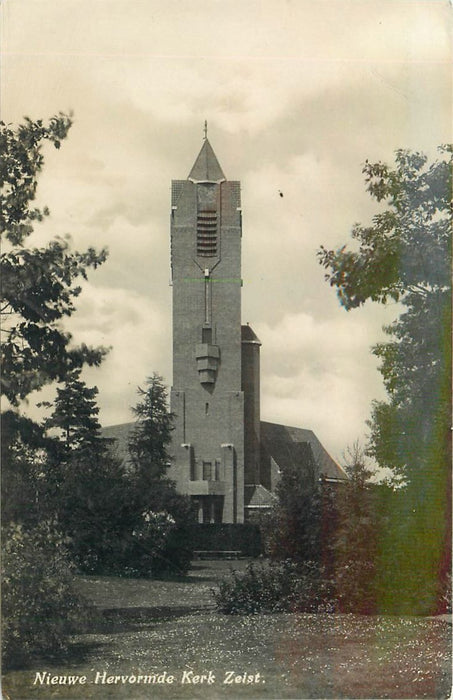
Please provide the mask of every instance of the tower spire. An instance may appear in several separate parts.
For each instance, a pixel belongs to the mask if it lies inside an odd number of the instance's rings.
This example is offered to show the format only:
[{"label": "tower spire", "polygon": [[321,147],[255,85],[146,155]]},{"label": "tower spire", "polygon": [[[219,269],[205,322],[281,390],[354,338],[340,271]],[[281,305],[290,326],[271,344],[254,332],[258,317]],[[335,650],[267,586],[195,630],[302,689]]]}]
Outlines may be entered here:
[{"label": "tower spire", "polygon": [[207,121],[205,121],[204,128],[204,137],[202,147],[189,175],[188,179],[194,182],[212,182],[219,183],[225,181],[226,179],[218,161],[207,137]]}]

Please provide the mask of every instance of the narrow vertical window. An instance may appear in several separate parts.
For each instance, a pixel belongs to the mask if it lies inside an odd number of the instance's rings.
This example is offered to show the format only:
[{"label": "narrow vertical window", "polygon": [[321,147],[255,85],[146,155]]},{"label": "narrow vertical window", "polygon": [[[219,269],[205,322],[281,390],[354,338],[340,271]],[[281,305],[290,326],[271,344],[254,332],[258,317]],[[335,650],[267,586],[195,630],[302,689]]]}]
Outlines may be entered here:
[{"label": "narrow vertical window", "polygon": [[217,255],[217,212],[214,210],[205,210],[203,211],[199,211],[197,217],[197,255],[204,257],[212,257]]},{"label": "narrow vertical window", "polygon": [[203,328],[202,331],[202,343],[207,344],[211,344],[212,342],[212,329],[210,328]]}]

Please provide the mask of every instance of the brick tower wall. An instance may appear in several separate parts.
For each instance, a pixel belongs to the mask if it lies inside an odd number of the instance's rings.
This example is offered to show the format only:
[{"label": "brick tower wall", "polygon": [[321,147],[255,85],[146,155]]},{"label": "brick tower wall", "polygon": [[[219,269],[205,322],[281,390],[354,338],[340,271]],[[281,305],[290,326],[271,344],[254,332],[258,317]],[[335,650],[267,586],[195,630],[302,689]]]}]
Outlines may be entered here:
[{"label": "brick tower wall", "polygon": [[[168,476],[176,480],[179,491],[195,497],[218,497],[210,500],[221,510],[221,522],[244,522],[244,399],[241,384],[241,235],[240,188],[237,182],[209,183],[186,180],[172,183],[171,251],[173,298],[173,385],[171,393],[171,407],[176,416],[172,448],[173,462]],[[216,511],[216,523],[220,516]],[[203,246],[208,247],[208,256]]]}]

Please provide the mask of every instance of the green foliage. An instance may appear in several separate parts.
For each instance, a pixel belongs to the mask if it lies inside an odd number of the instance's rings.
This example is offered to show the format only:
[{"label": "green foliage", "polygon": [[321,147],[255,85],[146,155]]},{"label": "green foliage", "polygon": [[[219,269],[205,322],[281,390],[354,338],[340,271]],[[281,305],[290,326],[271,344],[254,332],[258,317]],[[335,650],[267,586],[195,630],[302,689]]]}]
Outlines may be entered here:
[{"label": "green foliage", "polygon": [[356,442],[346,450],[344,469],[349,478],[348,482],[336,487],[334,497],[334,505],[336,512],[335,529],[331,534],[330,544],[332,567],[340,608],[347,611],[364,612],[373,612],[376,608],[376,596],[374,587],[377,571],[378,538],[385,524],[383,515],[380,509],[380,492],[387,487],[368,484],[374,473],[365,454],[364,449]]},{"label": "green foliage", "polygon": [[324,570],[316,563],[307,561],[299,565],[289,559],[281,562],[262,565],[249,564],[244,574],[232,571],[230,577],[220,583],[219,590],[214,592],[214,596],[217,608],[220,612],[227,614],[245,614],[287,612],[334,612],[336,608],[331,581],[326,578]]},{"label": "green foliage", "polygon": [[[439,489],[434,485],[424,491],[407,488],[394,489],[386,484],[374,484],[369,481],[374,472],[362,448],[356,443],[348,450],[345,470],[350,478],[347,482],[332,486],[324,482],[320,491],[300,493],[294,471],[287,481],[281,483],[280,502],[266,527],[269,553],[277,562],[288,557],[281,569],[277,566],[248,573],[246,577],[236,576],[222,587],[218,602],[219,608],[226,613],[282,610],[310,611],[325,610],[364,614],[386,613],[395,614],[429,615],[449,609],[448,556],[442,560],[443,549],[448,555],[448,544],[440,540],[435,522],[431,518],[432,511],[442,519],[441,507],[429,501]],[[312,552],[313,558],[307,558],[307,552]]]},{"label": "green foliage", "polygon": [[63,387],[57,388],[57,393],[53,406],[53,411],[50,417],[45,420],[44,425],[47,430],[57,430],[59,439],[57,444],[61,447],[61,457],[66,459],[73,455],[87,452],[91,460],[105,455],[112,441],[101,437],[101,426],[98,419],[99,409],[97,405],[96,398],[98,391],[97,387],[87,387],[85,383],[80,377],[80,368],[67,374]]},{"label": "green foliage", "polygon": [[322,523],[321,495],[315,480],[316,467],[311,448],[304,445],[303,458],[285,466],[283,470],[276,489],[278,503],[271,514],[267,522],[263,523],[263,532],[267,551],[273,559],[291,559],[295,561],[316,560],[320,554],[320,542]]},{"label": "green foliage", "polygon": [[375,216],[371,227],[355,225],[351,236],[360,243],[358,251],[348,251],[345,246],[336,251],[329,251],[322,247],[319,254],[321,264],[329,270],[325,278],[336,288],[340,301],[348,310],[370,300],[386,303],[390,300],[399,301],[404,308],[398,319],[385,329],[390,338],[388,342],[378,344],[372,351],[381,361],[380,369],[389,398],[389,402],[376,402],[373,407],[370,450],[381,466],[388,466],[409,479],[433,457],[433,446],[438,445],[438,459],[433,468],[445,470],[445,451],[449,452],[450,400],[448,392],[451,385],[451,322],[450,275],[452,212],[451,203],[452,179],[452,147],[441,147],[442,158],[430,165],[424,155],[400,150],[396,154],[396,167],[392,169],[382,163],[372,164],[367,162],[363,170],[371,197],[387,205],[387,210]]},{"label": "green foliage", "polygon": [[406,590],[409,608],[417,598],[427,600],[425,607],[433,607],[439,595],[439,583],[451,566],[451,282],[450,274],[452,217],[452,146],[443,146],[438,161],[429,164],[425,155],[401,150],[396,152],[396,167],[366,163],[364,171],[369,194],[387,208],[374,217],[370,227],[355,225],[351,235],[358,243],[358,250],[350,251],[345,246],[336,251],[319,250],[320,262],[328,271],[325,278],[336,288],[341,304],[349,310],[369,300],[385,303],[398,300],[402,310],[398,318],[385,329],[389,340],[374,346],[373,353],[381,360],[380,369],[389,400],[372,403],[369,450],[380,466],[392,469],[399,481],[405,483],[405,490],[396,499],[388,499],[385,512],[388,522],[380,537],[380,548],[377,566],[387,574],[379,594],[386,608],[398,607],[395,591]]},{"label": "green foliage", "polygon": [[[188,570],[193,548],[191,544],[191,531],[194,520],[194,514],[190,499],[177,493],[175,484],[165,476],[171,459],[168,452],[173,426],[173,417],[168,408],[167,393],[162,377],[155,373],[147,381],[146,389],[138,388],[140,400],[132,410],[138,419],[129,443],[129,449],[131,465],[128,474],[131,486],[130,495],[136,517],[133,528],[136,532],[141,526],[142,512],[165,513],[174,520],[175,525],[171,530],[162,550],[158,551],[152,549],[143,556],[136,556],[136,543],[128,551],[129,567],[139,569],[141,573],[160,573],[167,571],[182,574]],[[147,562],[144,568],[140,569],[140,562]]]},{"label": "green foliage", "polygon": [[72,566],[65,549],[63,540],[55,531],[54,524],[43,522],[32,530],[13,524],[3,530],[2,580],[2,639],[3,663],[5,668],[26,665],[36,654],[61,652],[66,648],[70,634],[84,629],[88,616],[92,617],[92,612],[74,591]]},{"label": "green foliage", "polygon": [[1,454],[2,472],[1,509],[2,525],[13,521],[33,525],[45,516],[40,513],[48,513],[44,495],[47,466],[47,450],[48,442],[43,433],[43,429],[31,420],[20,415],[13,411],[5,411],[1,416]]},{"label": "green foliage", "polygon": [[452,181],[451,160],[452,146],[439,148],[444,158],[428,165],[426,155],[402,150],[396,151],[396,166],[393,170],[385,164],[379,163],[372,164],[367,161],[363,169],[368,192],[376,201],[386,203],[389,209],[374,216],[372,226],[354,225],[351,237],[359,242],[359,248],[357,252],[347,250],[345,246],[336,251],[320,249],[319,256],[321,264],[330,269],[325,278],[336,288],[341,303],[348,309],[361,305],[368,299],[382,303],[392,300],[405,302],[409,294],[425,296],[434,291],[448,289],[450,282],[449,272],[451,223],[451,199]]},{"label": "green foliage", "polygon": [[106,250],[96,251],[91,247],[85,253],[71,252],[68,241],[59,238],[42,248],[25,247],[26,240],[33,231],[33,224],[43,220],[49,213],[47,207],[41,210],[32,206],[37,187],[37,179],[44,162],[42,147],[46,140],[59,148],[71,125],[71,118],[60,113],[45,126],[41,120],[34,122],[29,119],[14,129],[0,121],[0,151],[2,156],[0,168],[0,235],[2,239],[1,270],[2,279],[1,318],[3,336],[1,389],[12,405],[16,405],[31,392],[54,380],[62,381],[68,372],[85,364],[98,365],[106,353],[105,348],[91,348],[83,344],[73,347],[71,335],[61,328],[60,320],[74,312],[74,299],[81,293],[81,287],[75,283],[79,278],[86,279],[88,267],[95,268],[104,262],[107,255]]},{"label": "green foliage", "polygon": [[138,388],[138,392],[140,399],[133,409],[137,422],[129,443],[129,451],[132,464],[136,475],[141,481],[150,482],[165,476],[170,460],[168,452],[168,447],[171,441],[171,432],[173,428],[173,417],[168,408],[167,392],[162,377],[155,373],[146,380],[146,389]]}]

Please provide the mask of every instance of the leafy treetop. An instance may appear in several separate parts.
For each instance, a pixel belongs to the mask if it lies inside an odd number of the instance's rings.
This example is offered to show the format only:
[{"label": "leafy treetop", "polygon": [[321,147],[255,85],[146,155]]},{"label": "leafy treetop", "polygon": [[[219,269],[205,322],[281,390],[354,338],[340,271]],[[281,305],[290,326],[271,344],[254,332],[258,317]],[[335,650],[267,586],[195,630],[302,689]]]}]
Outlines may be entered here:
[{"label": "leafy treetop", "polygon": [[439,149],[442,157],[430,164],[424,155],[401,150],[396,152],[396,168],[367,162],[363,168],[368,191],[379,202],[387,204],[386,210],[376,215],[371,226],[354,225],[352,237],[360,243],[357,251],[350,251],[344,246],[336,251],[321,249],[319,253],[320,262],[328,271],[325,278],[336,288],[341,304],[348,310],[363,304],[368,299],[382,303],[392,300],[400,302],[402,311],[397,319],[384,329],[389,337],[389,341],[378,343],[372,351],[381,361],[380,369],[390,402],[375,402],[371,423],[371,451],[382,466],[395,467],[401,473],[426,459],[422,455],[430,444],[448,441],[450,418],[449,401],[451,342],[450,258],[452,218],[452,146],[444,146]]},{"label": "leafy treetop", "polygon": [[443,146],[439,149],[444,157],[429,165],[425,155],[404,150],[396,151],[396,167],[392,169],[381,162],[373,164],[366,161],[363,170],[368,192],[378,201],[387,204],[386,210],[374,216],[372,226],[354,225],[351,236],[360,243],[358,251],[350,251],[345,245],[336,251],[328,250],[322,246],[318,254],[321,264],[330,271],[325,275],[331,286],[335,286],[341,303],[348,310],[364,303],[367,299],[384,303],[389,300],[404,301],[410,295],[425,297],[433,292],[448,289],[450,282],[449,252],[451,240],[452,146]]},{"label": "leafy treetop", "polygon": [[48,209],[33,207],[37,186],[37,178],[43,167],[44,157],[42,151],[43,143],[48,140],[58,149],[72,123],[71,117],[60,113],[46,124],[26,118],[24,123],[15,128],[0,121],[0,147],[2,157],[0,163],[0,233],[3,245],[1,260],[2,287],[1,292],[1,313],[3,344],[1,391],[15,406],[31,392],[54,380],[64,381],[66,373],[85,365],[98,365],[107,351],[103,347],[91,348],[83,344],[73,347],[71,334],[63,330],[59,323],[64,316],[69,316],[75,311],[74,300],[81,292],[81,287],[75,283],[78,278],[87,279],[87,268],[95,268],[104,262],[107,256],[106,248],[97,252],[93,247],[82,253],[70,251],[69,239],[56,238],[43,248],[26,247],[27,238],[32,234],[34,222],[43,220],[49,213]]}]

